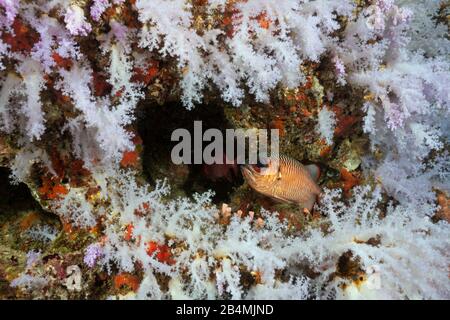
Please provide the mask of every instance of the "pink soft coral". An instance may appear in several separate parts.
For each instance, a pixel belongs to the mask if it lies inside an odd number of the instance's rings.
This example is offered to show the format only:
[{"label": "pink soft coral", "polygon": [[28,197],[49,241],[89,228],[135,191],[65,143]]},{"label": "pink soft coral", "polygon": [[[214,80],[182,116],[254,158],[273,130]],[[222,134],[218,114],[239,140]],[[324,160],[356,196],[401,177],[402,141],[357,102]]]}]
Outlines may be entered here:
[{"label": "pink soft coral", "polygon": [[72,35],[79,35],[86,36],[92,29],[91,25],[86,21],[83,10],[77,6],[72,6],[67,9],[64,21],[66,23],[66,27]]},{"label": "pink soft coral", "polygon": [[93,20],[95,21],[99,21],[101,17],[101,16],[104,12],[110,5],[109,1],[107,0],[94,0],[93,4],[90,9],[90,13]]},{"label": "pink soft coral", "polygon": [[[19,6],[19,0],[0,0],[0,4],[4,9],[7,22],[10,24],[13,22],[17,14]],[[2,23],[3,25],[3,21],[1,21]]]}]

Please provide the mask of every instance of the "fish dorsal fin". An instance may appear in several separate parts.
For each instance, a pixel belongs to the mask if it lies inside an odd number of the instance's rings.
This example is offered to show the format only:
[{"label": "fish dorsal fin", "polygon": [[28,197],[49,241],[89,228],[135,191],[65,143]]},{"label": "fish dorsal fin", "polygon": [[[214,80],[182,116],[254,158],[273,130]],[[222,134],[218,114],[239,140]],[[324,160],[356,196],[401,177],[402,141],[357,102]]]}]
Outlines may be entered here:
[{"label": "fish dorsal fin", "polygon": [[306,170],[307,170],[314,181],[317,181],[319,179],[320,175],[320,169],[318,165],[312,164],[311,165],[307,165],[305,166]]}]

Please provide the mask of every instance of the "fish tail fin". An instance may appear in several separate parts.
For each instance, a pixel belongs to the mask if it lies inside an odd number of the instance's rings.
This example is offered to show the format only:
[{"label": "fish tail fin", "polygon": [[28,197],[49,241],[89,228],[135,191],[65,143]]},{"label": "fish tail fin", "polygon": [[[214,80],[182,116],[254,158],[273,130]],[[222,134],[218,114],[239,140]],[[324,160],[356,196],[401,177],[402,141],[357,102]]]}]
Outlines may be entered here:
[{"label": "fish tail fin", "polygon": [[313,196],[308,199],[308,200],[301,204],[301,209],[305,208],[310,211],[311,211],[316,201],[316,196]]},{"label": "fish tail fin", "polygon": [[321,173],[320,168],[318,165],[314,164],[310,164],[305,166],[306,169],[309,173],[312,179],[317,182],[320,177]]}]

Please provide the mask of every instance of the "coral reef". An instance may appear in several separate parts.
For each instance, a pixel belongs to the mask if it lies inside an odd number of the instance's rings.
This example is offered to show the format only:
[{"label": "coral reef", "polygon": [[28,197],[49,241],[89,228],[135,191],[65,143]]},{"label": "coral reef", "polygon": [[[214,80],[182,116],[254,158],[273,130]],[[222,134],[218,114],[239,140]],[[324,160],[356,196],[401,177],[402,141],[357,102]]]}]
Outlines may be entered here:
[{"label": "coral reef", "polygon": [[[449,5],[438,0],[141,0],[0,0],[0,299],[378,299],[450,299],[449,152],[450,74]],[[180,127],[192,131],[195,120],[202,120],[205,128],[279,129],[281,154],[321,168],[318,183],[322,192],[312,210],[301,211],[296,205],[278,203],[253,191],[242,177],[237,164],[174,164],[170,158],[172,131]]]}]

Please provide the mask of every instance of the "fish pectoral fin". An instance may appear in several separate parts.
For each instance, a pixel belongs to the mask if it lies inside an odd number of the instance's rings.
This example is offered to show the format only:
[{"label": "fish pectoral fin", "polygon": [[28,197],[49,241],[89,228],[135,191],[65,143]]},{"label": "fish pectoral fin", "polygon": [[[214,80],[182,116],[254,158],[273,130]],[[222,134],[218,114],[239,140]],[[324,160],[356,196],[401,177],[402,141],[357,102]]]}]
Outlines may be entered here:
[{"label": "fish pectoral fin", "polygon": [[318,165],[312,164],[310,165],[306,165],[305,167],[306,169],[309,173],[311,177],[314,181],[317,181],[319,179],[320,175],[320,167]]},{"label": "fish pectoral fin", "polygon": [[270,195],[271,197],[272,198],[279,201],[292,204],[293,203],[295,202],[287,198],[281,196],[275,195]]}]

